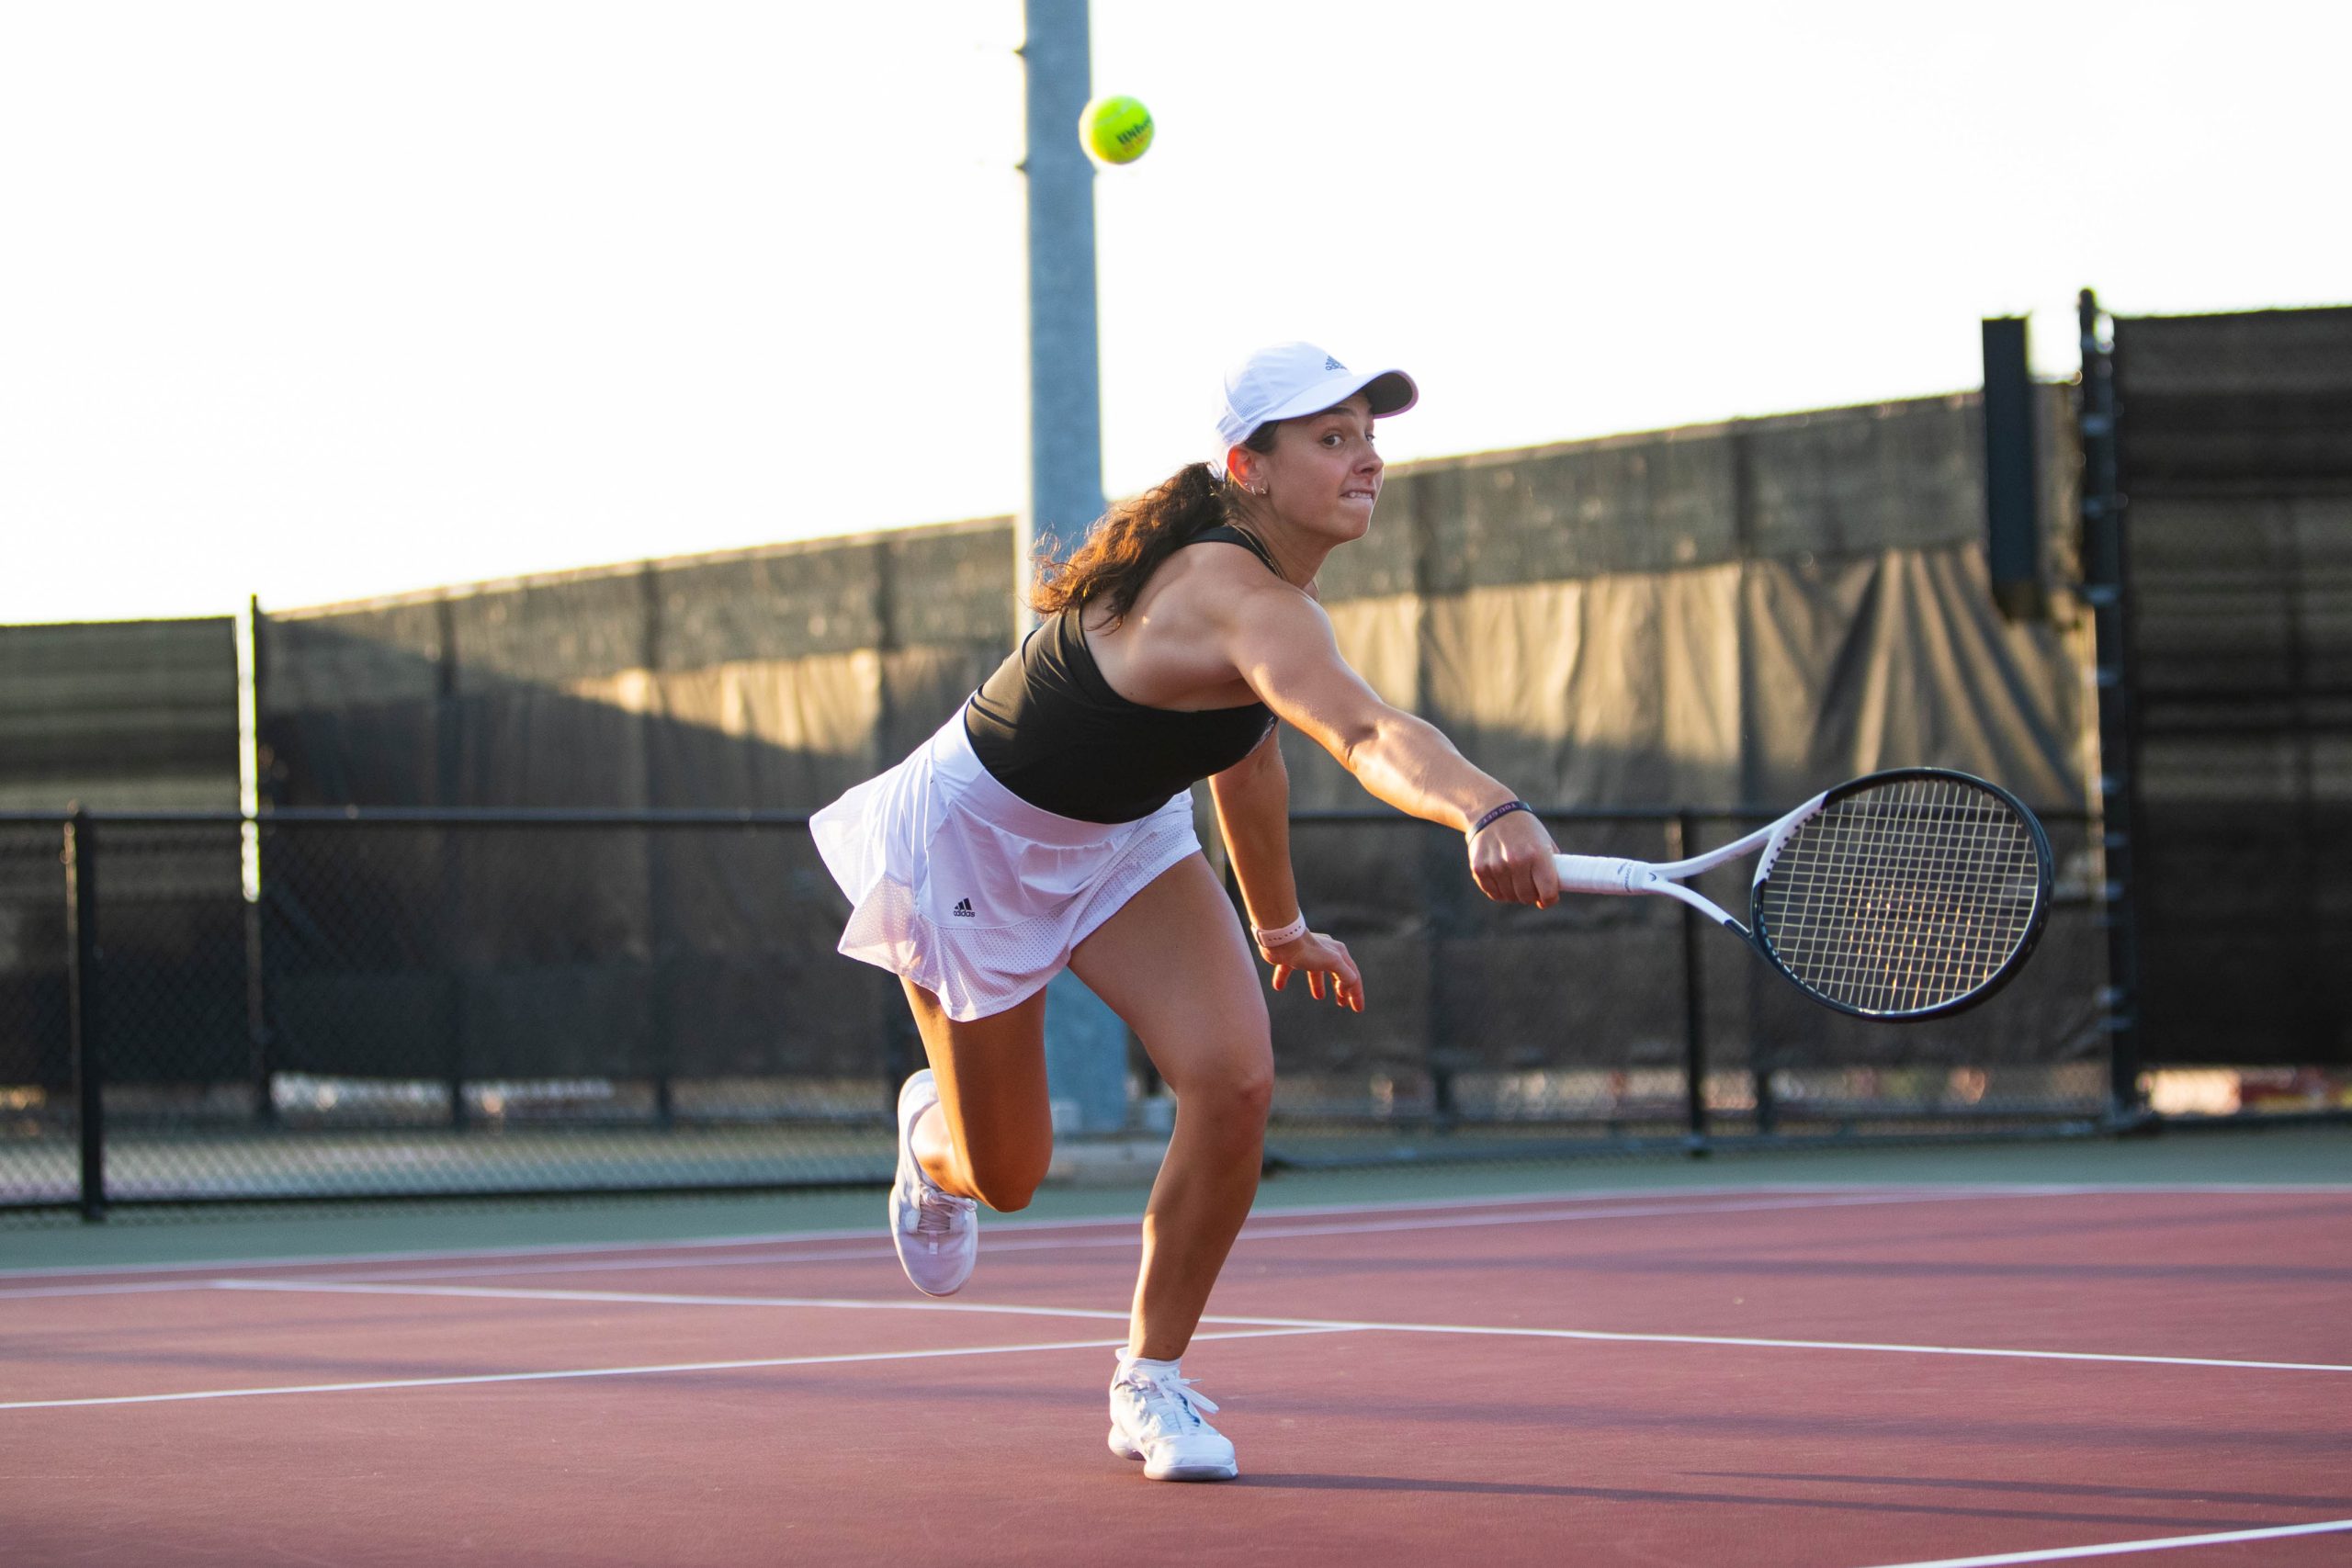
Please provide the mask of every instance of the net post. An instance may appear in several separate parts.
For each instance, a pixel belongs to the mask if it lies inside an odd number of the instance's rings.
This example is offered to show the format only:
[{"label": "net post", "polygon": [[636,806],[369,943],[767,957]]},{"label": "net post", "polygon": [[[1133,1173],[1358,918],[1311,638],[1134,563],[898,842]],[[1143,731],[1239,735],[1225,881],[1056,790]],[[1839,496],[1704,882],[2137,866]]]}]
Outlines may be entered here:
[{"label": "net post", "polygon": [[77,1089],[81,1218],[87,1224],[106,1218],[104,1098],[103,1061],[95,1003],[98,952],[96,910],[97,874],[96,839],[88,811],[74,802],[64,828],[62,860],[64,865],[69,1040]]},{"label": "net post", "polygon": [[[1694,907],[1678,900],[1683,976],[1687,1132],[1686,1149],[1692,1157],[1703,1157],[1708,1152],[1708,1118],[1705,1087],[1707,1066],[1702,1001],[1700,916]],[[1670,824],[1669,858],[1679,861],[1690,857],[1695,835],[1692,819],[1688,813],[1678,813]]]},{"label": "net post", "polygon": [[2083,465],[2080,492],[2084,593],[2093,614],[2099,739],[2099,821],[2102,847],[2100,916],[2107,936],[2109,983],[2099,990],[2100,1027],[2109,1051],[2107,1122],[2113,1131],[2132,1131],[2150,1124],[2140,1085],[2138,919],[2133,860],[2138,818],[2133,761],[2136,739],[2135,685],[2128,613],[2128,574],[2113,350],[2100,340],[2101,311],[2093,291],[2085,288],[2078,297],[2081,367],[2076,409]]}]

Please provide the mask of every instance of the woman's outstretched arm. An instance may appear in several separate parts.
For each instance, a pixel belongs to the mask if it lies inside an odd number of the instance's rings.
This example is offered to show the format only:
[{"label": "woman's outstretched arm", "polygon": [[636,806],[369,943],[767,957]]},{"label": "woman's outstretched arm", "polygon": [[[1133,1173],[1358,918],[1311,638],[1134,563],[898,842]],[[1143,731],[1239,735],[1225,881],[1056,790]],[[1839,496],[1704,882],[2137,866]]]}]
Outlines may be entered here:
[{"label": "woman's outstretched arm", "polygon": [[[1384,701],[1341,657],[1327,614],[1310,597],[1282,583],[1228,600],[1217,618],[1219,632],[1237,672],[1277,715],[1318,742],[1374,796],[1406,813],[1465,832],[1486,813],[1515,798],[1510,789],[1469,762],[1436,727]],[[1552,839],[1531,812],[1511,812],[1470,838],[1471,870],[1483,892],[1498,900],[1544,906],[1556,900],[1558,886]]]}]

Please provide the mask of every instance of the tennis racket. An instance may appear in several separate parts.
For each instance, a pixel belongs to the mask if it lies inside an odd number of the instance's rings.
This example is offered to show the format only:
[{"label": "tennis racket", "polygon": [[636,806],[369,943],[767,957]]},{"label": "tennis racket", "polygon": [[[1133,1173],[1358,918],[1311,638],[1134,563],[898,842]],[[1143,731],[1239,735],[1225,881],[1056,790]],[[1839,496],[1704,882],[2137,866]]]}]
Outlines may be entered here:
[{"label": "tennis racket", "polygon": [[[1555,856],[1563,892],[1660,895],[1679,899],[1741,936],[1773,967],[1815,1000],[1850,1015],[1905,1021],[1947,1015],[1984,999],[2014,975],[2039,941],[2052,891],[2052,853],[2042,827],[2018,800],[1996,785],[1957,772],[1914,767],[1874,773],[1835,787],[1759,830],[1702,855],[1665,864],[1582,854]],[[1681,882],[1759,849],[1747,926]]]}]

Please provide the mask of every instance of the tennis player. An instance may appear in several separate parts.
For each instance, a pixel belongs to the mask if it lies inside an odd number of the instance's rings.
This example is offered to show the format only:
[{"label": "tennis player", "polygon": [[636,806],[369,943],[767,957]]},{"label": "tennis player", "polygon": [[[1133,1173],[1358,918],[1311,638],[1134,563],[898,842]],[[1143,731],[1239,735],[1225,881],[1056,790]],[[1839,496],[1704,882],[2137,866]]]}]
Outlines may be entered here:
[{"label": "tennis player", "polygon": [[1172,1136],[1148,1204],[1129,1337],[1110,1387],[1111,1448],[1156,1480],[1227,1480],[1238,1473],[1233,1445],[1201,1417],[1216,1406],[1189,1388],[1179,1365],[1257,1188],[1274,1076],[1268,1012],[1233,911],[1194,835],[1189,785],[1206,778],[1258,948],[1278,991],[1301,976],[1313,998],[1361,1011],[1364,983],[1344,943],[1310,929],[1288,861],[1286,773],[1275,739],[1277,719],[1303,730],[1383,802],[1465,834],[1470,874],[1489,898],[1542,906],[1558,896],[1552,840],[1522,801],[1467,761],[1436,728],[1384,702],[1342,659],[1314,585],[1323,560],[1369,529],[1384,473],[1373,427],[1416,403],[1417,386],[1402,371],[1352,372],[1318,347],[1292,342],[1256,352],[1227,377],[1213,458],[1111,510],[1068,560],[1042,562],[1032,599],[1044,622],[923,748],[816,815],[815,842],[854,906],[839,951],[900,976],[931,1062],[900,1090],[899,1175],[888,1202],[892,1235],[910,1280],[933,1296],[956,1292],[975,1266],[978,1208],[1023,1209],[1048,1170],[1052,1140],[1043,1042],[1045,986],[1067,965],[1135,1031],[1179,1104]]}]

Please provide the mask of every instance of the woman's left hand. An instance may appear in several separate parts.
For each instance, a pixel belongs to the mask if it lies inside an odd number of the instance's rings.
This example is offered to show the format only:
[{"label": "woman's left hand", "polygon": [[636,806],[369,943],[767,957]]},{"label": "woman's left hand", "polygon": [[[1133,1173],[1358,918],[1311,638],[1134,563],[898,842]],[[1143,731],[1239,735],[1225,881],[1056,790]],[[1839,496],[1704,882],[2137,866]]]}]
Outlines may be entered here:
[{"label": "woman's left hand", "polygon": [[1283,991],[1293,974],[1305,974],[1312,998],[1324,1000],[1328,986],[1331,998],[1337,1005],[1360,1012],[1363,1010],[1363,992],[1360,972],[1343,942],[1310,931],[1278,948],[1261,948],[1261,956],[1273,966],[1272,987]]}]

